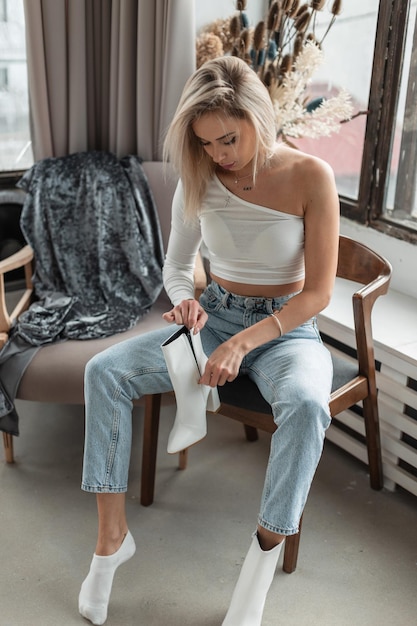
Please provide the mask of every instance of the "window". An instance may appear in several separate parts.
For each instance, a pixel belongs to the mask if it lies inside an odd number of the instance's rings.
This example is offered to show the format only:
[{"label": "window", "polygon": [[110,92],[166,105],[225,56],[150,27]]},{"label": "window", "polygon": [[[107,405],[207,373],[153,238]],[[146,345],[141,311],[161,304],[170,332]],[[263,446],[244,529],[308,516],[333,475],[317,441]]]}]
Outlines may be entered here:
[{"label": "window", "polygon": [[0,0],[0,22],[6,22],[7,20],[7,0]]},{"label": "window", "polygon": [[312,96],[325,96],[344,86],[351,93],[355,110],[360,115],[342,126],[340,132],[332,137],[313,140],[302,139],[294,144],[327,160],[334,168],[341,201],[342,215],[409,242],[417,243],[417,33],[416,14],[417,0],[344,0],[342,13],[337,19],[323,45],[325,62],[312,85]]},{"label": "window", "polygon": [[33,158],[30,139],[27,76],[24,21],[23,0],[0,0],[0,172],[10,172],[23,170],[33,165]]},{"label": "window", "polygon": [[0,91],[6,91],[8,88],[9,83],[8,74],[8,68],[6,67],[0,67]]},{"label": "window", "polygon": [[395,125],[394,140],[391,147],[388,186],[382,214],[386,221],[398,225],[404,225],[411,229],[417,229],[417,37],[416,2],[410,8],[405,46],[405,50]]},{"label": "window", "polygon": [[[357,202],[359,192],[369,93],[371,83],[375,36],[376,32],[379,0],[344,0],[343,10],[336,20],[323,42],[324,60],[323,64],[315,74],[309,90],[309,99],[331,97],[344,88],[351,94],[355,118],[341,125],[339,132],[328,137],[293,141],[298,147],[324,159],[331,164],[335,173],[339,194]],[[328,14],[324,13],[326,18],[316,29],[319,40],[322,36],[328,24]]]},{"label": "window", "polygon": [[[351,93],[357,118],[341,125],[340,132],[329,138],[293,141],[300,147],[326,159],[334,167],[343,216],[407,241],[417,244],[417,62],[417,0],[343,0],[343,9],[324,42],[324,62],[311,87],[311,96],[327,96],[344,87]],[[0,175],[28,168],[33,162],[30,138],[23,0],[0,0]],[[215,0],[208,10],[206,3],[199,21],[205,23],[218,18],[225,6],[223,0]],[[264,13],[269,0],[247,0],[252,24]],[[203,5],[196,0],[197,18]],[[235,3],[230,0],[228,16]],[[331,4],[329,0],[324,10],[328,11]]]}]

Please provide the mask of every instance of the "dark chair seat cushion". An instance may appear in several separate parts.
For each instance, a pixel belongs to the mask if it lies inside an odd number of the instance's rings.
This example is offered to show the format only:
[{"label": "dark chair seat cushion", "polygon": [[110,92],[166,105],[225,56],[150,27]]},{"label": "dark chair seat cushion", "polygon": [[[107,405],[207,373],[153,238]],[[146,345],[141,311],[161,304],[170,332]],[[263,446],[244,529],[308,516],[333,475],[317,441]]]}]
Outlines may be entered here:
[{"label": "dark chair seat cushion", "polygon": [[[227,383],[223,386],[219,387],[220,402],[241,408],[267,414],[271,413],[270,405],[265,400],[259,391],[255,383],[246,375],[242,375],[231,383]],[[342,358],[331,354],[332,358],[334,373],[332,387],[332,392],[338,389],[358,375],[358,370],[357,363],[352,363]]]}]

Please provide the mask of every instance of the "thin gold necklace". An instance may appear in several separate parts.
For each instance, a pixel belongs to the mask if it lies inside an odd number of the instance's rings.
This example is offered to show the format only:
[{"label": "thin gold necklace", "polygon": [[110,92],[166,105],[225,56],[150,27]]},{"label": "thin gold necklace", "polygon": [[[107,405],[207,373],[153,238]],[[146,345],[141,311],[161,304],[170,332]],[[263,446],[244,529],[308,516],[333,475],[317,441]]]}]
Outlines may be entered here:
[{"label": "thin gold necklace", "polygon": [[253,175],[253,174],[251,171],[250,173],[244,176],[238,177],[235,174],[234,177],[234,183],[237,184],[242,180],[247,178]]},{"label": "thin gold necklace", "polygon": [[[235,174],[234,177],[234,183],[237,185],[240,181],[250,177],[252,176],[253,178],[253,172],[250,172],[249,174],[239,177]],[[247,184],[242,187],[242,191],[251,191],[253,187],[253,184]]]}]

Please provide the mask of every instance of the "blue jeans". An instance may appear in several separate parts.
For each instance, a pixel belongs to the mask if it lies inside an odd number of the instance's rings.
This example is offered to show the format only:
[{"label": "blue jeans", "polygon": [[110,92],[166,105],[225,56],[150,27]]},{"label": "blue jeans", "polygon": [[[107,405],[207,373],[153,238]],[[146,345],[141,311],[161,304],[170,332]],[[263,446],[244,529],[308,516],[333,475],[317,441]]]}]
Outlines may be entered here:
[{"label": "blue jeans", "polygon": [[[275,533],[289,535],[296,533],[314,474],[322,453],[325,431],[330,424],[329,405],[332,377],[332,366],[329,352],[322,344],[315,319],[311,319],[297,328],[250,352],[242,362],[241,373],[247,374],[255,382],[272,409],[277,428],[271,440],[271,447],[258,521],[261,526]],[[132,400],[143,395],[173,390],[160,345],[176,330],[172,325],[131,339],[111,347],[95,356],[87,365],[85,375],[86,431],[82,489],[96,493],[121,493],[127,490],[128,470],[130,461]],[[208,314],[208,321],[200,333],[205,353],[209,356],[216,347],[233,335],[263,319],[275,310],[280,310],[292,296],[273,298],[244,297],[231,294],[215,283],[211,283],[200,298],[200,303]]]}]

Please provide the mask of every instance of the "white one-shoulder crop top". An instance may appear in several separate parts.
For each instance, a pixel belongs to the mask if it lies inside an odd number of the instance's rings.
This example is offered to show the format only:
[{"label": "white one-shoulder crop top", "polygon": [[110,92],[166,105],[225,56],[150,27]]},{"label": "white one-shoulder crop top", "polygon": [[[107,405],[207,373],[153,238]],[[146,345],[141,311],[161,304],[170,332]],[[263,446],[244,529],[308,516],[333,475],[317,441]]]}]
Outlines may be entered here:
[{"label": "white one-shoulder crop top", "polygon": [[173,203],[171,233],[164,268],[164,283],[168,294],[174,304],[178,304],[182,299],[193,297],[193,270],[195,257],[202,240],[208,250],[211,273],[226,280],[244,284],[277,285],[295,282],[304,278],[304,218],[254,204],[240,198],[229,191],[216,176],[209,182],[198,216],[192,223],[184,222],[182,186],[178,184]]}]

